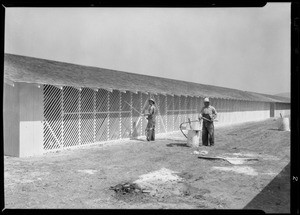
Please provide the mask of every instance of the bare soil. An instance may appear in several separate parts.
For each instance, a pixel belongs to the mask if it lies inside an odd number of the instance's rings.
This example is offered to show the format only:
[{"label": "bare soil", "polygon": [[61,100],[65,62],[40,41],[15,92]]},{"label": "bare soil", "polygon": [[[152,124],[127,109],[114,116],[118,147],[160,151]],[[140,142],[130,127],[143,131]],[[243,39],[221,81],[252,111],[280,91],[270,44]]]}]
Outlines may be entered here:
[{"label": "bare soil", "polygon": [[[186,147],[186,138],[179,132],[157,135],[156,141],[150,142],[143,140],[125,140],[115,141],[111,143],[95,145],[79,149],[67,150],[35,157],[26,158],[4,157],[5,179],[5,208],[113,208],[174,209],[261,209],[266,212],[277,213],[289,213],[290,209],[289,169],[290,155],[290,132],[277,130],[276,120],[270,119],[265,121],[247,123],[231,126],[215,128],[215,147],[200,146],[199,149]],[[123,194],[114,192],[110,187],[126,182],[131,183],[136,180],[142,175],[157,171],[163,168],[176,171],[183,181],[174,185],[179,187],[180,193],[167,196],[162,195],[157,196],[142,192]],[[220,160],[211,160],[199,159],[197,154],[193,154],[194,150],[207,151],[209,156],[225,156],[229,157],[246,156],[258,157],[258,161],[236,165]]]}]

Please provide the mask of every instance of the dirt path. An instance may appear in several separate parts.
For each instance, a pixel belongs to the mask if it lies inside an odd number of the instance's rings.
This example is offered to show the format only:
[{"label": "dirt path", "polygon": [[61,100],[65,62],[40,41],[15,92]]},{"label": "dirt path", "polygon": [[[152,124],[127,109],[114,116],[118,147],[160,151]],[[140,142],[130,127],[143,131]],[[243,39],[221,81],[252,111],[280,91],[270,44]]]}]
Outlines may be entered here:
[{"label": "dirt path", "polygon": [[[117,141],[113,144],[99,145],[78,149],[49,154],[40,157],[24,158],[5,157],[5,203],[7,208],[156,208],[241,209],[245,207],[264,209],[269,212],[285,212],[289,212],[289,178],[285,176],[285,181],[279,184],[276,189],[281,186],[281,195],[284,200],[268,201],[266,195],[261,195],[259,202],[267,201],[268,203],[258,205],[253,201],[264,189],[290,162],[290,132],[278,131],[276,122],[271,119],[261,122],[246,123],[234,126],[217,128],[215,136],[216,140],[215,147],[207,147],[201,146],[199,150],[206,150],[210,156],[252,156],[258,158],[258,162],[252,162],[241,165],[232,165],[227,162],[219,160],[209,160],[199,159],[196,155],[190,154],[196,149],[185,147],[186,140],[180,132],[169,134],[158,135],[155,142],[149,142],[138,140]],[[128,195],[118,196],[109,188],[123,182],[133,182],[143,175],[163,168],[168,169],[179,173],[185,182],[179,183],[180,193],[169,196],[152,196],[146,193],[132,196]],[[271,210],[270,205],[277,205]],[[284,206],[277,202],[285,202]]]}]

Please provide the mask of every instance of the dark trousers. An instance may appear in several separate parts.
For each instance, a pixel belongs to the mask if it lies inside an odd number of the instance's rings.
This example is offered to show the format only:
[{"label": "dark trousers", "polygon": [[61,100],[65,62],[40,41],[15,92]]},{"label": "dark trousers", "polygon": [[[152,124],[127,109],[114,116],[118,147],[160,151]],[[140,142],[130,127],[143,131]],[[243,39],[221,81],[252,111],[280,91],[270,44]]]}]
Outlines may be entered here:
[{"label": "dark trousers", "polygon": [[214,124],[212,123],[203,123],[202,132],[202,141],[203,145],[208,146],[210,142],[210,145],[214,145]]},{"label": "dark trousers", "polygon": [[147,126],[145,131],[146,133],[146,137],[148,141],[154,141],[155,139],[155,121],[153,120],[148,120]]}]

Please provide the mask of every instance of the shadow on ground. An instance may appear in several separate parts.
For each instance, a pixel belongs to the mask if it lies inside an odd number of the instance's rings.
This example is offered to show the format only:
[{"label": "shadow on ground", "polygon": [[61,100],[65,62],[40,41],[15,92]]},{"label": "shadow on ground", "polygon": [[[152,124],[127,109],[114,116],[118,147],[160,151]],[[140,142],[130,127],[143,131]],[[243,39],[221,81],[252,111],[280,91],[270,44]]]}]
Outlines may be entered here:
[{"label": "shadow on ground", "polygon": [[185,143],[170,143],[165,145],[169,147],[175,147],[173,146],[180,147],[190,147]]},{"label": "shadow on ground", "polygon": [[264,211],[266,213],[290,213],[290,162],[265,188],[246,205],[244,209],[260,209]]},{"label": "shadow on ground", "polygon": [[279,131],[281,131],[277,128],[271,128],[267,130]]}]

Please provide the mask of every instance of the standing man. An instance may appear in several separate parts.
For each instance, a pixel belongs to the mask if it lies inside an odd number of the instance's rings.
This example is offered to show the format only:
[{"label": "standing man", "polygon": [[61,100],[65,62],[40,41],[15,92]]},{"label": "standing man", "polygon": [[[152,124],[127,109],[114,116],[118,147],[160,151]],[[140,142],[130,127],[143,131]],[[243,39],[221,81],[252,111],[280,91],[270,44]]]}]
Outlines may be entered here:
[{"label": "standing man", "polygon": [[214,145],[214,124],[213,122],[215,118],[216,120],[217,114],[216,109],[212,106],[211,106],[209,102],[209,98],[205,98],[204,101],[204,106],[201,110],[199,116],[198,115],[199,121],[202,119],[203,119],[202,134],[202,141],[203,145],[208,146],[210,143],[210,147]]},{"label": "standing man", "polygon": [[148,109],[148,113],[147,113],[143,115],[147,116],[148,123],[147,124],[146,130],[145,130],[147,141],[154,141],[155,139],[155,124],[156,112],[155,101],[152,99],[150,99],[148,100],[149,104]]}]

